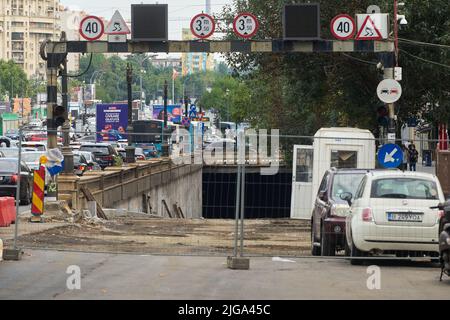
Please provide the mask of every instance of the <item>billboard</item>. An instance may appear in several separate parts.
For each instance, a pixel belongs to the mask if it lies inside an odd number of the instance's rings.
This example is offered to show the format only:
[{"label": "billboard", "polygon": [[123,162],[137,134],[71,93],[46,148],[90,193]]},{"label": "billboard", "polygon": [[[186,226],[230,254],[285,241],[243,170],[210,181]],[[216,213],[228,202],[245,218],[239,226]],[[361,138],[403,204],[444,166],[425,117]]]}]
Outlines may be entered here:
[{"label": "billboard", "polygon": [[116,141],[122,139],[126,139],[125,131],[127,127],[128,121],[128,104],[97,104],[96,120],[97,142],[112,141]]},{"label": "billboard", "polygon": [[[179,124],[180,122],[181,124],[182,107],[179,105],[168,105],[167,108],[167,115],[168,121]],[[164,106],[162,105],[153,105],[152,119],[163,120],[164,120]]]}]

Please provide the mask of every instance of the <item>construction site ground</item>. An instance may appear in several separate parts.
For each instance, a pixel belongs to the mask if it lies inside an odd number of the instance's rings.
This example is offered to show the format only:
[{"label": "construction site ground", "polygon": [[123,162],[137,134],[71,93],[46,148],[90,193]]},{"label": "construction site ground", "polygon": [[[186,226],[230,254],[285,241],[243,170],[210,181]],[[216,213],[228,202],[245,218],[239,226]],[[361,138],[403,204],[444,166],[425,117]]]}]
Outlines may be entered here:
[{"label": "construction site ground", "polygon": [[[235,228],[235,220],[180,219],[158,218],[142,215],[129,215],[106,220],[80,221],[76,224],[48,219],[43,223],[30,223],[26,217],[19,220],[17,246],[24,248],[35,248],[92,252],[103,252],[148,254],[187,255],[216,255],[225,256],[233,253]],[[299,220],[283,219],[264,219],[260,220],[244,220],[244,255],[281,256],[298,256],[309,255],[311,246],[309,222]],[[0,236],[5,242],[6,246],[13,246],[14,224],[7,228],[0,228]]]}]

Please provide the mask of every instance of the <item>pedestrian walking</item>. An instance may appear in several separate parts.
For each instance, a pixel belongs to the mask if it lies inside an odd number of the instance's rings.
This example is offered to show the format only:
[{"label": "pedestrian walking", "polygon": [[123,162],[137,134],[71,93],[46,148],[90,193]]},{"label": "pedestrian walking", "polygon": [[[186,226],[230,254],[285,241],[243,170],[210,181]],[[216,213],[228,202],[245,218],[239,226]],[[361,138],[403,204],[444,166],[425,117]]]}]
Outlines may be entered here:
[{"label": "pedestrian walking", "polygon": [[408,169],[408,161],[409,155],[408,148],[404,144],[402,145],[403,157],[402,165],[401,167],[402,171],[407,171]]},{"label": "pedestrian walking", "polygon": [[414,144],[410,144],[408,148],[409,148],[408,153],[408,160],[410,171],[416,171],[416,165],[418,161],[418,152],[416,149]]}]

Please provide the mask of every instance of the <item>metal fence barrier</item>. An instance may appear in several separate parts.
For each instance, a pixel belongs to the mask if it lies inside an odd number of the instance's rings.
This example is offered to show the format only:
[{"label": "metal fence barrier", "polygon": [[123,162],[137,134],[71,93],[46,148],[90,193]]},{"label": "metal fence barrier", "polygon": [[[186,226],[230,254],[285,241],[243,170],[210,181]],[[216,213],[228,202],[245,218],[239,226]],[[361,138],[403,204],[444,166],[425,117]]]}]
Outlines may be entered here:
[{"label": "metal fence barrier", "polygon": [[[409,172],[411,161],[406,150],[398,169],[383,170],[378,159],[381,144],[379,140],[364,135],[329,133],[313,137],[276,135],[261,137],[260,133],[251,131],[241,138],[235,137],[235,146],[211,149],[205,143],[198,148],[192,147],[193,140],[182,138],[182,133],[167,137],[171,152],[168,158],[156,157],[130,164],[118,161],[102,170],[87,171],[81,176],[59,174],[56,181],[63,203],[52,201],[46,196],[43,223],[31,223],[30,205],[18,205],[16,225],[0,229],[0,236],[10,247],[103,252],[120,252],[174,255],[309,256],[320,255],[337,258],[345,258],[352,254],[355,261],[370,256],[396,258],[414,257],[419,258],[436,257],[440,211],[428,209],[446,197],[435,177],[437,165],[436,141],[426,139],[402,141],[407,144],[414,143],[418,152],[415,165],[416,173]],[[25,150],[26,142],[18,144],[17,163],[32,159],[31,152]],[[107,219],[98,218],[98,209],[105,212]],[[27,180],[21,177],[17,185],[19,190]],[[21,139],[33,131],[20,130]],[[72,142],[72,149],[87,149]],[[201,164],[194,162],[199,154],[203,156]],[[210,161],[211,150],[219,161]],[[132,135],[139,136],[153,135],[143,132]],[[348,237],[355,239],[354,245],[349,244]],[[378,178],[387,180],[381,183],[375,182]],[[364,189],[364,181],[371,183]],[[246,151],[239,147],[245,145]]]}]

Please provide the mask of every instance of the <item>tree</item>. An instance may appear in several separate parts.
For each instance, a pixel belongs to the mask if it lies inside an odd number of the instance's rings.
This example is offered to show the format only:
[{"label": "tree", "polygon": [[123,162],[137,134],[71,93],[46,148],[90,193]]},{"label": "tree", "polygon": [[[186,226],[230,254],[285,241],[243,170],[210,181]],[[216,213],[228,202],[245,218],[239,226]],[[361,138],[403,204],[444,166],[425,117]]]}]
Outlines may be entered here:
[{"label": "tree", "polygon": [[[255,54],[234,54],[227,54],[227,61],[233,69],[235,75],[243,78],[252,95],[248,105],[241,112],[252,118],[252,125],[269,128],[279,128],[286,134],[304,134],[311,135],[321,127],[338,125],[362,127],[375,131],[378,126],[376,119],[376,111],[380,103],[375,94],[376,87],[382,77],[376,66],[382,58],[375,54]],[[419,113],[428,120],[435,121],[440,114],[448,118],[450,72],[445,68],[418,59],[430,60],[445,65],[450,65],[449,48],[436,48],[409,44],[403,40],[400,44],[400,65],[404,67],[404,79],[402,83],[405,94],[397,105],[397,111],[400,121]],[[450,15],[450,3],[445,0],[430,1],[412,0],[406,3],[406,15],[411,24],[400,31],[400,36],[407,39],[446,45],[450,44],[450,23],[447,17]],[[249,11],[258,16],[260,28],[255,38],[260,39],[282,38],[282,27],[281,16],[283,5],[287,3],[307,1],[268,0],[263,2],[256,0],[234,0],[232,4],[224,8],[222,14],[226,20],[231,20],[238,12]],[[333,17],[341,12],[356,13],[365,13],[367,7],[374,1],[358,0],[333,2],[321,0],[321,21],[323,38],[332,39],[328,26]],[[383,0],[378,2],[383,12],[393,12],[392,1]],[[230,30],[225,38],[234,39],[235,35]]]},{"label": "tree", "polygon": [[8,61],[0,60],[0,98],[5,99],[7,95],[10,99],[16,96],[23,97],[27,95],[27,90],[29,87],[29,82],[23,69],[21,68],[11,60]]}]

